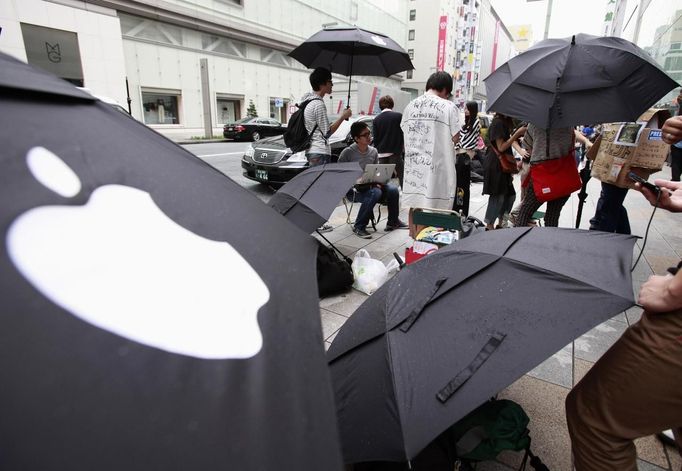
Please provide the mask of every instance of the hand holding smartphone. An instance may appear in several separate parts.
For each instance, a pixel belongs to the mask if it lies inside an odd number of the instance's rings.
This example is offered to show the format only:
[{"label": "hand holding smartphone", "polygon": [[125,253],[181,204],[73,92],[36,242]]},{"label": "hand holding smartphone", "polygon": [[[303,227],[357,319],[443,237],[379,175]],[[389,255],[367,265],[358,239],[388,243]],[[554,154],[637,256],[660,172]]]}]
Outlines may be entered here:
[{"label": "hand holding smartphone", "polygon": [[629,172],[627,177],[635,182],[640,183],[644,187],[656,194],[660,193],[661,189],[657,186],[649,182],[640,176],[633,172]]}]

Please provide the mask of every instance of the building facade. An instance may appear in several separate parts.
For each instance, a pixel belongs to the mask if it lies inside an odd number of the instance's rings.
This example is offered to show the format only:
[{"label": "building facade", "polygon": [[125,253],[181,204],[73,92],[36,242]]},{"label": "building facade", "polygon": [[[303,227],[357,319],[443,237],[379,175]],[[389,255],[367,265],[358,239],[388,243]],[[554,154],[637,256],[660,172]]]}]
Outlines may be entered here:
[{"label": "building facade", "polygon": [[403,88],[410,91],[414,96],[423,93],[429,75],[438,70],[444,70],[451,74],[455,82],[454,96],[457,103],[461,106],[468,100],[478,100],[484,108],[486,97],[482,80],[496,68],[514,55],[516,51],[513,45],[513,38],[491,5],[489,0],[413,0],[408,3],[408,34],[406,45],[408,52],[412,56],[415,71],[406,75]]},{"label": "building facade", "polygon": [[[356,26],[386,34],[404,46],[407,35],[407,0],[96,0],[0,0],[2,5],[0,50],[28,62],[45,68],[97,94],[112,97],[126,107],[129,99],[131,115],[169,137],[184,138],[204,135],[209,128],[213,134],[221,134],[223,124],[246,116],[246,110],[252,103],[260,116],[272,117],[286,122],[299,98],[310,89],[307,69],[286,54],[324,26]],[[354,78],[351,88],[356,91],[350,104],[358,113],[363,105],[357,96],[359,89],[381,87],[382,93],[399,92],[402,76]],[[330,112],[336,111],[340,97],[346,105],[347,78],[335,76],[335,96],[327,104]]]}]

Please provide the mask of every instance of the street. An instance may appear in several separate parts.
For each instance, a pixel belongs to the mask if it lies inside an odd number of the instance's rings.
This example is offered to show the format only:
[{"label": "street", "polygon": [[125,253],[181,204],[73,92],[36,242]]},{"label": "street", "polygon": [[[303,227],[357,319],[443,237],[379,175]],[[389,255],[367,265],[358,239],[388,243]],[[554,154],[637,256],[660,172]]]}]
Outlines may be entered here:
[{"label": "street", "polygon": [[241,159],[250,142],[217,142],[213,143],[187,144],[181,146],[217,169],[237,183],[257,196],[263,201],[267,201],[274,192],[271,188],[253,181],[247,179],[242,176]]}]

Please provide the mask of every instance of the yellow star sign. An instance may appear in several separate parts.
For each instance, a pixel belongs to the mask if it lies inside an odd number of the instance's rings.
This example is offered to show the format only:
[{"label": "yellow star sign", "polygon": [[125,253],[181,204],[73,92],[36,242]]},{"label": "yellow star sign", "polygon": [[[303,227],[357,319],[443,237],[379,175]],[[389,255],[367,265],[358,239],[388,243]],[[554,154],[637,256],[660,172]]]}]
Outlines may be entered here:
[{"label": "yellow star sign", "polygon": [[529,29],[525,26],[520,26],[517,31],[517,38],[520,39],[527,39],[530,32]]}]

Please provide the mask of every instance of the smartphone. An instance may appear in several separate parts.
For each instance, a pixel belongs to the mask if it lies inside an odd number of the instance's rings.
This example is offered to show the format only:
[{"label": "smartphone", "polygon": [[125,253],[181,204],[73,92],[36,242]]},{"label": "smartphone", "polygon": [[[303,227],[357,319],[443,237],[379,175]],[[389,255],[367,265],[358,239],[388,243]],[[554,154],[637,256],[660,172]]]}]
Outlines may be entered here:
[{"label": "smartphone", "polygon": [[640,176],[633,172],[629,172],[628,177],[632,180],[639,183],[651,191],[655,193],[659,193],[660,192],[660,188],[653,184],[649,182]]}]

